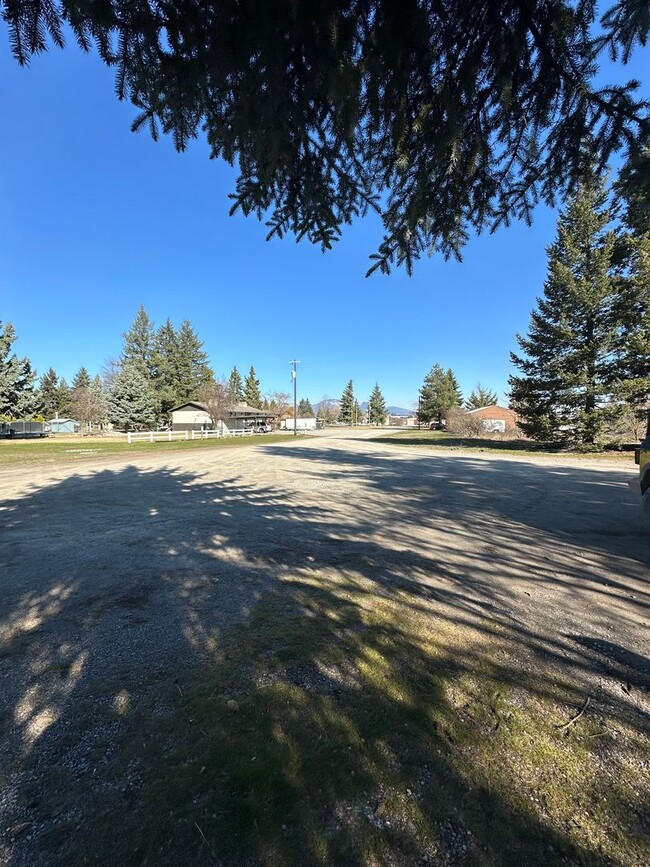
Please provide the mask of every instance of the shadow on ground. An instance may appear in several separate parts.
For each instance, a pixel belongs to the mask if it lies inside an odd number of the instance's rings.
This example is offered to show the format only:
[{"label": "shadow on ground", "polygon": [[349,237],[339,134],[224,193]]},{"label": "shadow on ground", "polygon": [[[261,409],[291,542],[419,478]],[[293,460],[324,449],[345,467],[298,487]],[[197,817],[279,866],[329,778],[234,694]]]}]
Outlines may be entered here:
[{"label": "shadow on ground", "polygon": [[[194,474],[129,468],[76,476],[3,505],[0,556],[2,839],[0,855],[12,867],[65,864],[266,865],[567,864],[645,863],[648,830],[638,796],[638,750],[645,733],[637,696],[647,690],[647,659],[625,643],[629,611],[647,612],[648,547],[623,500],[615,519],[608,521],[607,504],[618,485],[596,471],[463,461],[393,459],[304,446],[265,450],[323,486],[319,504],[308,504],[281,489],[247,484],[237,477],[211,483]],[[532,628],[510,597],[541,588],[580,608],[588,597],[596,613],[620,610],[621,635],[607,646],[581,628],[577,614],[564,634]],[[586,689],[593,695],[588,728],[561,727],[581,706]],[[593,694],[593,673],[624,685],[616,699]],[[359,484],[359,514],[344,519],[341,506],[353,485]],[[604,580],[598,567],[603,557],[619,560],[619,580]],[[558,530],[547,513],[563,502],[566,525]],[[529,590],[516,588],[515,560]],[[548,546],[559,551],[558,560],[548,560]]]}]

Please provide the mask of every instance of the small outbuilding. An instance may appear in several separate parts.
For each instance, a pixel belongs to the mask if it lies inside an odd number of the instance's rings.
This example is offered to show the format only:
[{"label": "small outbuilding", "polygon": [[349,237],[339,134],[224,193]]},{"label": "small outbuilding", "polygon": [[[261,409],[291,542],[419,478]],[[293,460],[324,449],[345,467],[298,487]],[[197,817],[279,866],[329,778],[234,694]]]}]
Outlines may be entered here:
[{"label": "small outbuilding", "polygon": [[81,424],[76,420],[69,418],[60,418],[51,420],[47,423],[52,434],[78,434],[81,429]]}]

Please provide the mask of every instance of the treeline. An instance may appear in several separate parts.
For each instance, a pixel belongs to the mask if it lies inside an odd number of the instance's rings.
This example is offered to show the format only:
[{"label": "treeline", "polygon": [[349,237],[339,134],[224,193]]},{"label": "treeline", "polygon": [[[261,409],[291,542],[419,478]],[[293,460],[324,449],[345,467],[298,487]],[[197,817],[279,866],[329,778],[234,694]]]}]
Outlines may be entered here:
[{"label": "treeline", "polygon": [[0,414],[4,419],[31,418],[45,420],[72,417],[89,430],[109,424],[124,430],[146,429],[168,422],[172,408],[190,399],[200,400],[221,413],[226,405],[243,402],[255,407],[275,409],[289,405],[289,395],[275,393],[263,398],[257,373],[252,365],[245,377],[234,366],[228,380],[217,380],[202,342],[189,321],[185,319],[177,329],[169,319],[158,329],[142,305],[130,327],[123,335],[123,346],[119,358],[107,360],[101,374],[93,376],[82,365],[70,385],[51,367],[39,380],[28,358],[18,356],[11,350],[17,336],[11,323],[0,325]]}]

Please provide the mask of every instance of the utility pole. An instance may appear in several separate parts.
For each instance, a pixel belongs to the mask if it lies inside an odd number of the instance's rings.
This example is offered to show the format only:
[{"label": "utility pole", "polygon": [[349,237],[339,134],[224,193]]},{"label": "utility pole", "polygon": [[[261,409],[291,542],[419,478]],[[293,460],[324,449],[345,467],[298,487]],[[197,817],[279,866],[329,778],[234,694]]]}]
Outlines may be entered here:
[{"label": "utility pole", "polygon": [[290,361],[292,368],[293,391],[294,399],[294,436],[297,436],[297,364],[301,362],[295,359]]}]

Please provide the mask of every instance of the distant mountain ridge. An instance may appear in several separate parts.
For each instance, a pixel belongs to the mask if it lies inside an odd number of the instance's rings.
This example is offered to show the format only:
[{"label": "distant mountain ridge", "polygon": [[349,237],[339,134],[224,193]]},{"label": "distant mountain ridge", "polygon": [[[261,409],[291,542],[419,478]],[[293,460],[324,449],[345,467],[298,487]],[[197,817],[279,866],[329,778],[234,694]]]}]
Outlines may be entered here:
[{"label": "distant mountain ridge", "polygon": [[[326,408],[334,408],[338,409],[340,406],[340,400],[335,398],[327,398],[312,404],[316,415]],[[397,406],[391,405],[387,407],[387,413],[391,415],[407,417],[415,415],[417,411]],[[364,401],[360,405],[362,412],[367,412],[368,402]]]}]

